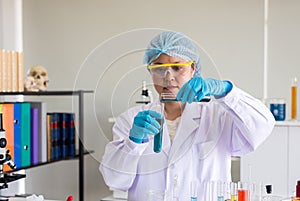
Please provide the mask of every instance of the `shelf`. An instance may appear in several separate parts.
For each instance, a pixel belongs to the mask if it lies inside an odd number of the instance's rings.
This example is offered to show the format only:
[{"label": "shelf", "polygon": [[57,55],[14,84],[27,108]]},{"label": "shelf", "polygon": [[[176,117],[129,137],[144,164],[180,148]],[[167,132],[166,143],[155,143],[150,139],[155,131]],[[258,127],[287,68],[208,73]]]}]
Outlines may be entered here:
[{"label": "shelf", "polygon": [[[84,155],[91,153],[90,151],[86,151],[83,146],[84,142],[84,95],[88,93],[92,94],[94,92],[91,90],[69,90],[51,91],[47,90],[49,91],[28,92],[30,91],[18,92],[0,92],[0,97],[7,97],[11,98],[12,97],[23,98],[23,96],[76,96],[78,99],[78,117],[79,125],[78,148],[79,148],[78,153],[75,157],[66,158],[50,161],[32,166],[25,167],[19,168],[22,169],[26,169],[51,163],[59,161],[72,159],[76,158],[80,159],[78,160],[79,168],[79,201],[84,201]],[[13,100],[15,101],[9,101],[12,102],[18,102],[18,100]],[[14,170],[12,171],[18,171],[16,170],[18,169]]]},{"label": "shelf", "polygon": [[[16,172],[17,171],[26,169],[30,169],[36,167],[42,166],[54,163],[61,161],[77,159],[80,157],[79,152],[78,150],[75,156],[72,156],[58,159],[45,162],[41,162],[36,164],[24,167],[14,169],[14,170],[7,171],[6,173]],[[86,151],[82,154],[84,155],[88,155],[92,153],[94,153],[94,151]]]},{"label": "shelf", "polygon": [[279,126],[300,126],[300,121],[298,120],[290,120],[286,121],[276,121],[276,124],[274,125]]},{"label": "shelf", "polygon": [[29,91],[19,92],[0,92],[0,95],[16,95],[33,96],[61,96],[66,95],[64,96],[80,95],[80,93],[93,93],[93,91],[91,90],[77,90],[73,91],[71,90],[68,90],[64,91],[43,91],[33,92]]}]

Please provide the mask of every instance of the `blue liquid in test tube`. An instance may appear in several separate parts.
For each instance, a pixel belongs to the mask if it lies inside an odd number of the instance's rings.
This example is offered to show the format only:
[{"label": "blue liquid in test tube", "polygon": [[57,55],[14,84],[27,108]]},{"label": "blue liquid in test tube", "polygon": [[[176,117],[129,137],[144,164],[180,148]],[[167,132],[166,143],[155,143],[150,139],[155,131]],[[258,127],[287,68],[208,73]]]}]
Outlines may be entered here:
[{"label": "blue liquid in test tube", "polygon": [[222,196],[218,196],[218,201],[224,201],[224,197]]},{"label": "blue liquid in test tube", "polygon": [[162,139],[163,131],[163,127],[162,123],[163,121],[162,119],[158,119],[156,120],[160,123],[161,127],[159,133],[154,136],[154,144],[153,151],[157,153],[159,153],[162,149]]},{"label": "blue liquid in test tube", "polygon": [[197,181],[195,180],[193,181],[191,181],[190,186],[191,201],[197,201]]}]

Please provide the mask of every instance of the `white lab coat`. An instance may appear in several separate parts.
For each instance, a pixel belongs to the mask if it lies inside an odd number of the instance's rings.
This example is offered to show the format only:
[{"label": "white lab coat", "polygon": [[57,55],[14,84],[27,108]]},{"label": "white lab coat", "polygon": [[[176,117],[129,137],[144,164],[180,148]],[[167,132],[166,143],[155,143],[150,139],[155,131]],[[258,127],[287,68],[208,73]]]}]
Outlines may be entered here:
[{"label": "white lab coat", "polygon": [[153,152],[153,140],[142,144],[137,144],[129,140],[129,134],[135,115],[142,110],[152,109],[153,104],[143,105],[132,108],[119,116],[113,128],[113,140],[107,144],[103,159],[99,168],[107,185],[112,188],[121,190],[128,191],[128,201],[136,201],[147,200],[149,191],[166,191],[167,196],[166,200],[176,200],[172,198],[177,196],[179,201],[190,200],[190,182],[196,180],[198,184],[198,201],[207,200],[206,182],[219,180],[224,181],[231,181],[231,156],[240,156],[254,150],[266,139],[273,129],[275,122],[274,118],[267,107],[260,101],[256,99],[234,86],[232,89],[225,97],[206,103],[198,103],[186,104],[172,144],[171,144],[166,124],[164,126],[162,151],[158,153]]}]

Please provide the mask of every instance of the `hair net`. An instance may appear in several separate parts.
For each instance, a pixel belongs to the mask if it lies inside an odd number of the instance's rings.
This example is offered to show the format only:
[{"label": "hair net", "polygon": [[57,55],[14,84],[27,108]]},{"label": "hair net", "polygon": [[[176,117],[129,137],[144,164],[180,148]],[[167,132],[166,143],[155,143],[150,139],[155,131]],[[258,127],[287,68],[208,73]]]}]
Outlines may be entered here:
[{"label": "hair net", "polygon": [[148,65],[154,60],[158,58],[163,53],[173,57],[176,57],[187,60],[194,60],[196,63],[196,67],[195,71],[194,76],[196,76],[200,75],[201,69],[200,62],[199,51],[197,47],[194,42],[184,34],[177,32],[167,31],[159,34],[152,39],[149,44],[144,55],[144,63]]}]

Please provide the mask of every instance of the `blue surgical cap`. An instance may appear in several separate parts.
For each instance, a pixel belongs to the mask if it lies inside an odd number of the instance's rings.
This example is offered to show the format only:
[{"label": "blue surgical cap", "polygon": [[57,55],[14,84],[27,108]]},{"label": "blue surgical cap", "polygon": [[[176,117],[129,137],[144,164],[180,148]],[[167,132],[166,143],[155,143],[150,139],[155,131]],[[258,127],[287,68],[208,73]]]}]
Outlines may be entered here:
[{"label": "blue surgical cap", "polygon": [[186,60],[190,61],[191,60],[195,61],[197,66],[196,67],[195,71],[194,76],[196,76],[200,75],[201,68],[200,63],[199,51],[196,45],[190,38],[183,34],[178,32],[167,31],[159,34],[152,39],[149,44],[144,55],[144,63],[148,65],[162,54],[166,54],[173,57],[177,57]]}]

